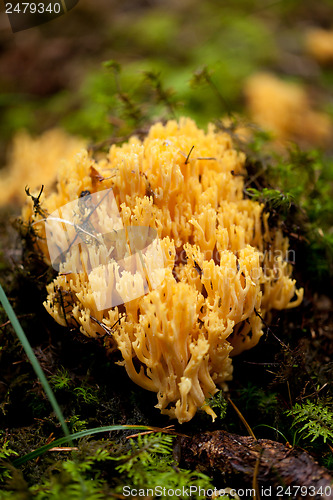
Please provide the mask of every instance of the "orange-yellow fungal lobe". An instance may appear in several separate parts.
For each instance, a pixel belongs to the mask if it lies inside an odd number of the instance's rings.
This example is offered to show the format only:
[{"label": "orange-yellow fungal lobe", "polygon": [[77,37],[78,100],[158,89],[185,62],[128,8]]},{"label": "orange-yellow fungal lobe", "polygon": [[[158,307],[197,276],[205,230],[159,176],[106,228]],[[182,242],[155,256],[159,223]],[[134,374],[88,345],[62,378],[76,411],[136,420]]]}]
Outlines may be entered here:
[{"label": "orange-yellow fungal lobe", "polygon": [[[301,301],[303,290],[296,291],[295,281],[290,277],[292,269],[286,258],[289,244],[280,229],[269,230],[262,204],[243,198],[245,155],[233,149],[231,137],[225,132],[219,132],[211,125],[206,133],[188,119],[153,125],[144,141],[133,138],[123,146],[112,146],[106,158],[95,161],[84,151],[62,166],[58,176],[57,191],[43,199],[43,209],[49,213],[78,198],[83,190],[95,191],[112,188],[123,226],[127,228],[134,226],[151,227],[157,232],[164,261],[163,268],[153,269],[149,255],[145,256],[145,268],[150,277],[146,288],[142,275],[122,271],[115,256],[125,250],[112,231],[110,219],[101,207],[96,211],[100,233],[108,233],[109,253],[99,244],[88,246],[83,250],[86,267],[76,274],[60,275],[49,285],[45,307],[59,324],[77,326],[83,334],[90,337],[105,337],[106,347],[121,351],[123,365],[131,379],[143,388],[157,393],[157,409],[181,422],[189,421],[200,407],[214,417],[214,413],[204,402],[220,388],[225,389],[232,376],[232,356],[256,345],[262,334],[262,319],[273,308],[280,309],[297,306]],[[111,296],[124,306],[96,308],[96,304]],[[71,272],[75,251],[62,266],[61,273]],[[101,180],[92,182],[91,167],[97,171]],[[40,246],[47,256],[45,242],[41,239]],[[59,294],[66,300],[66,308],[62,307]],[[32,217],[32,211],[26,208],[25,217]],[[105,336],[105,330],[101,324],[113,331]],[[41,223],[39,232],[43,237],[43,228]],[[154,279],[159,286],[151,286]]]}]

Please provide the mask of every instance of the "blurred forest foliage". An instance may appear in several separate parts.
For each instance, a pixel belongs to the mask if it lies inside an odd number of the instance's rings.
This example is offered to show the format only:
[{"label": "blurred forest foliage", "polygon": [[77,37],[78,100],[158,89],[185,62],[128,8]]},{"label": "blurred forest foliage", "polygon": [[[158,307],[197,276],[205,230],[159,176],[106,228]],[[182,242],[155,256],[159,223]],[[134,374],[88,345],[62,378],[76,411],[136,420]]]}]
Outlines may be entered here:
[{"label": "blurred forest foliage", "polygon": [[[239,0],[235,2],[228,0],[190,0],[162,2],[158,0],[125,1],[109,0],[80,0],[79,4],[67,14],[49,23],[15,34],[11,33],[5,13],[0,16],[0,165],[4,165],[5,146],[16,131],[24,127],[35,134],[59,124],[70,132],[88,137],[91,141],[101,141],[112,136],[127,133],[130,126],[142,125],[153,119],[185,115],[192,116],[201,126],[228,113],[245,111],[243,89],[245,78],[258,71],[267,70],[293,81],[305,84],[318,108],[333,116],[333,67],[320,65],[306,52],[305,35],[309,28],[330,28],[333,14],[332,0],[317,2],[310,0]],[[110,60],[118,61],[122,69],[118,77],[101,63]],[[137,115],[131,111],[122,96],[137,104]],[[162,94],[158,87],[162,82]]]},{"label": "blurred forest foliage", "polygon": [[[319,145],[311,141],[317,117],[331,124],[330,138],[319,153],[297,154],[297,149],[286,159],[272,159],[272,145],[266,146],[268,136],[260,132],[255,134],[251,150],[245,150],[253,166],[258,160],[265,170],[265,179],[251,187],[278,189],[293,199],[306,213],[311,225],[305,231],[311,250],[305,265],[317,281],[325,282],[328,271],[333,274],[333,145],[333,58],[326,63],[315,58],[308,47],[309,32],[314,29],[330,30],[333,26],[333,0],[317,2],[310,0],[222,0],[189,0],[164,2],[157,0],[95,0],[80,0],[77,6],[67,14],[41,26],[13,34],[4,12],[0,15],[0,169],[5,165],[12,138],[22,128],[36,136],[47,129],[60,126],[72,134],[86,138],[89,144],[105,150],[111,143],[126,140],[131,133],[144,134],[154,120],[191,116],[201,127],[229,115],[241,123],[253,120],[245,94],[246,81],[251,76],[265,72],[277,76],[277,87],[283,81],[296,83],[307,98],[299,94],[298,111],[304,98],[316,112],[308,111],[307,124],[298,116],[298,124],[288,128],[288,122],[292,121],[293,111],[282,110],[278,121],[287,123],[286,128],[297,132],[289,139],[297,141],[298,130],[309,138],[309,144],[300,141],[300,146],[310,149]],[[267,105],[274,119],[279,107],[268,94]],[[251,193],[264,202],[268,201],[256,193]],[[288,100],[292,108],[293,89]],[[300,230],[295,224],[291,232]]]}]

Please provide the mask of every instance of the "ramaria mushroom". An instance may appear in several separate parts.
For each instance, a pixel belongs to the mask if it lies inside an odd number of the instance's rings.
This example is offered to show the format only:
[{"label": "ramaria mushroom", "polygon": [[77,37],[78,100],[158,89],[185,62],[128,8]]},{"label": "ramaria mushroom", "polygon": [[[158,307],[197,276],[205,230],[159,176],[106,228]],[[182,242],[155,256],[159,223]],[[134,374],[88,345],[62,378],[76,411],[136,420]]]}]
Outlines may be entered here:
[{"label": "ramaria mushroom", "polygon": [[26,200],[25,186],[28,186],[34,194],[37,187],[38,188],[37,195],[42,183],[46,186],[46,192],[50,192],[49,189],[55,181],[59,164],[63,159],[72,158],[74,154],[82,149],[85,145],[85,141],[67,134],[60,129],[53,129],[45,132],[38,138],[33,138],[25,132],[19,132],[15,137],[11,148],[8,155],[8,163],[0,172],[0,206],[4,206],[11,203],[22,203]]},{"label": "ramaria mushroom", "polygon": [[[160,411],[182,422],[189,421],[200,407],[215,418],[214,411],[205,404],[205,399],[220,389],[225,389],[232,376],[232,356],[256,345],[262,334],[262,319],[267,318],[271,309],[282,309],[299,306],[304,290],[297,290],[291,275],[292,267],[287,261],[288,241],[279,228],[268,228],[268,214],[263,212],[263,205],[244,198],[245,155],[233,149],[231,136],[210,125],[207,134],[188,119],[153,125],[143,142],[134,136],[123,146],[112,146],[106,157],[96,161],[85,150],[60,167],[56,191],[43,201],[43,209],[49,214],[78,198],[83,191],[96,192],[112,188],[124,229],[134,226],[151,227],[157,232],[164,258],[164,275],[159,286],[144,291],[141,278],[134,274],[121,272],[115,256],[117,241],[110,236],[108,254],[102,244],[81,247],[81,259],[94,264],[73,272],[78,255],[73,252],[61,265],[58,276],[47,288],[48,294],[45,307],[58,323],[79,328],[81,333],[89,337],[104,337],[108,349],[121,351],[123,365],[132,380],[145,389],[156,392]],[[96,218],[100,233],[113,233],[110,218],[99,206]],[[96,292],[106,297],[118,294],[125,305],[96,306]],[[45,231],[42,221],[34,225],[41,237],[38,244],[48,260],[48,250],[44,239]],[[25,207],[25,218],[38,222],[42,218]],[[138,292],[132,301],[129,290]]]},{"label": "ramaria mushroom", "polygon": [[245,83],[244,92],[247,102],[247,106],[251,119],[264,129],[270,131],[279,142],[285,145],[285,141],[295,141],[305,146],[327,147],[333,136],[333,122],[328,114],[315,110],[305,88],[296,83],[285,81],[269,73],[257,73],[249,77]]}]

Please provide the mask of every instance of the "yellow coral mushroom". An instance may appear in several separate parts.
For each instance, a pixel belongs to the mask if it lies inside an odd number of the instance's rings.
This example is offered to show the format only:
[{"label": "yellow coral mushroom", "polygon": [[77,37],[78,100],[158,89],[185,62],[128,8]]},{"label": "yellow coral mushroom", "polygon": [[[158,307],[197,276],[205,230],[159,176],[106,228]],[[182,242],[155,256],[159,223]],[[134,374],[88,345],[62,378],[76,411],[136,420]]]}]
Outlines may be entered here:
[{"label": "yellow coral mushroom", "polygon": [[316,28],[307,31],[305,35],[305,45],[308,53],[317,61],[321,64],[333,64],[333,30],[327,30]]},{"label": "yellow coral mushroom", "polygon": [[299,142],[305,145],[327,146],[333,135],[333,125],[328,115],[314,110],[306,91],[298,84],[284,81],[269,73],[259,73],[253,75],[246,81],[244,89],[248,109],[251,119],[265,129],[274,133],[277,139],[284,141],[294,141]]},{"label": "yellow coral mushroom", "polygon": [[55,181],[60,161],[71,157],[85,146],[85,142],[81,139],[69,135],[59,129],[53,129],[47,131],[38,138],[34,138],[22,131],[15,136],[12,147],[9,153],[8,164],[0,171],[0,207],[10,203],[25,202],[26,196],[24,189],[25,185],[34,190],[39,185],[44,184],[47,192],[51,188],[54,181]]},{"label": "yellow coral mushroom", "polygon": [[[69,226],[79,245],[71,245],[71,251],[60,265],[58,277],[49,285],[45,307],[59,324],[79,327],[81,333],[89,337],[105,337],[107,348],[121,351],[123,365],[131,379],[143,388],[157,393],[158,409],[181,422],[189,421],[200,407],[215,417],[213,412],[204,401],[220,388],[225,389],[232,376],[232,356],[256,345],[262,334],[262,319],[272,308],[281,309],[298,306],[302,300],[303,290],[297,290],[287,261],[288,241],[279,228],[270,230],[261,204],[243,198],[245,155],[233,149],[231,137],[210,125],[206,133],[188,119],[153,125],[144,141],[133,137],[123,146],[112,146],[105,158],[96,161],[84,151],[60,166],[56,192],[44,199],[42,206],[45,213],[51,214],[85,194],[112,190],[125,232],[134,227],[154,229],[158,236],[162,261],[152,269],[153,254],[148,252],[141,259],[149,275],[148,286],[144,285],[146,275],[122,269],[117,259],[124,250],[118,240],[114,220],[96,202],[94,220],[98,242],[87,245],[74,234],[78,232],[78,225]],[[39,215],[33,215],[31,207],[25,207],[25,219],[33,220],[39,235],[37,241],[47,260],[51,258],[45,241],[45,228]],[[112,307],[102,301],[106,297],[112,301]],[[88,240],[91,235],[88,229],[83,236]],[[156,251],[154,239],[151,252]],[[58,248],[63,244],[59,235]]]}]

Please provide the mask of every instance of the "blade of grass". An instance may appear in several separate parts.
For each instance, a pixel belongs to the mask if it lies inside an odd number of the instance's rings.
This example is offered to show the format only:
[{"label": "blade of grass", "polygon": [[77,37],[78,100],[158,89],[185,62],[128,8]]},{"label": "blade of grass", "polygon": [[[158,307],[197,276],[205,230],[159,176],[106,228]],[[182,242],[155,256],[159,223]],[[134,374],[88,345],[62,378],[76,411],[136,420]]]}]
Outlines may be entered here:
[{"label": "blade of grass", "polygon": [[62,427],[64,434],[70,442],[70,432],[64,418],[63,414],[51,388],[41,367],[21,326],[12,307],[9,302],[7,297],[0,283],[0,300],[13,327],[31,363],[33,368],[43,387],[50,403]]},{"label": "blade of grass", "polygon": [[16,468],[29,460],[33,459],[41,455],[53,447],[57,447],[63,444],[83,437],[100,433],[121,430],[133,429],[138,430],[159,431],[164,430],[148,426],[142,425],[113,425],[109,426],[104,426],[85,430],[60,438],[37,449],[17,459],[12,462]]},{"label": "blade of grass", "polygon": [[275,431],[275,432],[279,434],[285,439],[286,443],[288,443],[288,440],[284,434],[280,431],[274,427],[271,426],[266,424],[258,424],[258,425],[254,427],[254,429],[260,427],[266,427],[270,429]]}]

